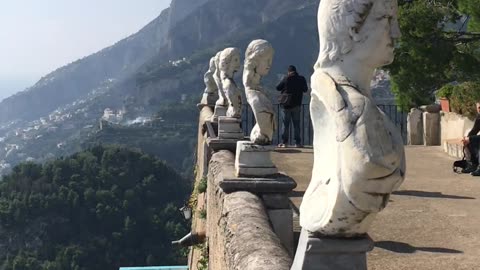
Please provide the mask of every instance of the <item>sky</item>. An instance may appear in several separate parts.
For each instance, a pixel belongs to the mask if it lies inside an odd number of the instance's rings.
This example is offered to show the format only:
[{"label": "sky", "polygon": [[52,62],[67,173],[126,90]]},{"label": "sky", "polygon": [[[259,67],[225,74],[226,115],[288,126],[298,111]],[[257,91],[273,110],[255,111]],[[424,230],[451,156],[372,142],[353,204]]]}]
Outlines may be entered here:
[{"label": "sky", "polygon": [[136,32],[159,15],[161,11],[169,6],[171,0],[0,0],[0,100],[7,96],[31,86],[42,77],[55,69],[96,52]]}]

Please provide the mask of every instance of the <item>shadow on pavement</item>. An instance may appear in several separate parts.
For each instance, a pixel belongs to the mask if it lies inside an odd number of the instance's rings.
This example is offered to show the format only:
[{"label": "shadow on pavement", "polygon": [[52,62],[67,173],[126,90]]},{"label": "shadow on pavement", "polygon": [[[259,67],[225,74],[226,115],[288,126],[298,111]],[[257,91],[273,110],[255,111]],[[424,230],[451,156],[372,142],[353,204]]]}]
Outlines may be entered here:
[{"label": "shadow on pavement", "polygon": [[409,244],[400,242],[390,241],[377,241],[379,242],[375,242],[375,247],[380,248],[394,252],[399,253],[414,253],[418,251],[428,252],[433,253],[443,253],[456,254],[463,253],[463,251],[452,249],[436,247],[416,247],[412,246]]},{"label": "shadow on pavement", "polygon": [[406,190],[402,190],[400,191],[396,191],[392,193],[395,195],[415,196],[417,197],[436,198],[457,199],[475,199],[477,198],[471,197],[453,195],[443,194],[440,192],[430,192],[424,191]]}]

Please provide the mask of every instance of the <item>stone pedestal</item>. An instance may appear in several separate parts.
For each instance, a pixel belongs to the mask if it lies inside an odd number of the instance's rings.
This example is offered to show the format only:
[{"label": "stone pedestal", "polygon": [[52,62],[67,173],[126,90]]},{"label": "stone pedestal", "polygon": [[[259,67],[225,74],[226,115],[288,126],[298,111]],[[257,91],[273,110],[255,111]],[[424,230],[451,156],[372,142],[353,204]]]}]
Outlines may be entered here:
[{"label": "stone pedestal", "polygon": [[215,104],[214,113],[211,120],[213,122],[218,122],[220,116],[226,116],[226,111],[227,113],[228,106],[216,105]]},{"label": "stone pedestal", "polygon": [[418,109],[414,108],[413,108],[408,115],[407,120],[407,144],[410,145],[422,145],[424,144],[423,140],[423,136],[424,132],[423,127],[422,111]]},{"label": "stone pedestal", "polygon": [[218,138],[221,139],[244,139],[244,136],[243,131],[241,127],[241,119],[228,117],[224,116],[220,116],[218,119]]},{"label": "stone pedestal", "polygon": [[200,110],[205,106],[207,106],[214,107],[215,105],[216,100],[218,99],[218,95],[215,93],[204,93],[202,97],[201,101],[197,106]]},{"label": "stone pedestal", "polygon": [[289,254],[293,257],[294,251],[294,244],[293,221],[293,212],[291,208],[285,209],[267,209],[268,216],[273,230],[279,238],[282,244],[287,250]]},{"label": "stone pedestal", "polygon": [[440,136],[440,121],[441,117],[439,113],[434,113],[424,112],[423,115],[423,124],[424,132],[423,137],[424,145],[427,146],[437,146],[441,145]]},{"label": "stone pedestal", "polygon": [[260,177],[265,176],[274,175],[278,173],[278,169],[274,164],[271,159],[270,152],[274,150],[274,146],[264,146],[255,144],[248,141],[239,141],[237,143],[235,165],[235,172],[237,176],[256,177]]},{"label": "stone pedestal", "polygon": [[364,238],[348,239],[321,238],[313,236],[305,230],[302,230],[294,262],[291,270],[367,270],[367,266],[366,253],[370,251],[374,248],[374,242],[367,236]]}]

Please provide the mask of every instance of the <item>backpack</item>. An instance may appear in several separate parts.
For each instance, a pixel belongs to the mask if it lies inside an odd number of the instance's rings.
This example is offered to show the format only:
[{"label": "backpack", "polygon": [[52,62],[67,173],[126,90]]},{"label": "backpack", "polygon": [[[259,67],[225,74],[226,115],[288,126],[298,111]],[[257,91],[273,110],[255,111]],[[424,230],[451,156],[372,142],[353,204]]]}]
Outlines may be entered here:
[{"label": "backpack", "polygon": [[464,145],[463,150],[463,158],[454,162],[452,167],[453,171],[453,172],[457,173],[461,173],[462,170],[468,167],[468,161],[466,160],[465,147]]},{"label": "backpack", "polygon": [[290,106],[292,101],[292,94],[284,93],[283,93],[279,95],[278,99],[278,103],[283,106]]}]

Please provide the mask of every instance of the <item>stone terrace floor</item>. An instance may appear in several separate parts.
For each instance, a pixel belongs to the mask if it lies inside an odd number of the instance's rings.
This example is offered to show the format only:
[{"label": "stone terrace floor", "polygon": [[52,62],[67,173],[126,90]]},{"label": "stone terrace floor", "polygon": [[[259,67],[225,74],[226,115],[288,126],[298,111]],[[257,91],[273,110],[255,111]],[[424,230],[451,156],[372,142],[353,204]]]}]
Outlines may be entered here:
[{"label": "stone terrace floor", "polygon": [[[440,147],[406,147],[407,163],[407,177],[400,189],[391,196],[391,201],[385,210],[379,214],[369,234],[375,242],[375,249],[368,254],[368,264],[370,270],[401,270],[406,269],[435,270],[480,269],[480,204],[478,199],[480,195],[480,177],[473,177],[469,175],[460,175],[452,172],[452,163],[454,159],[446,155]],[[272,154],[272,158],[281,171],[285,172],[297,181],[298,187],[290,196],[294,205],[298,208],[305,190],[310,180],[313,157],[313,150],[307,148],[301,149],[287,148],[277,150]],[[294,222],[296,231],[300,231],[297,215]]]}]

